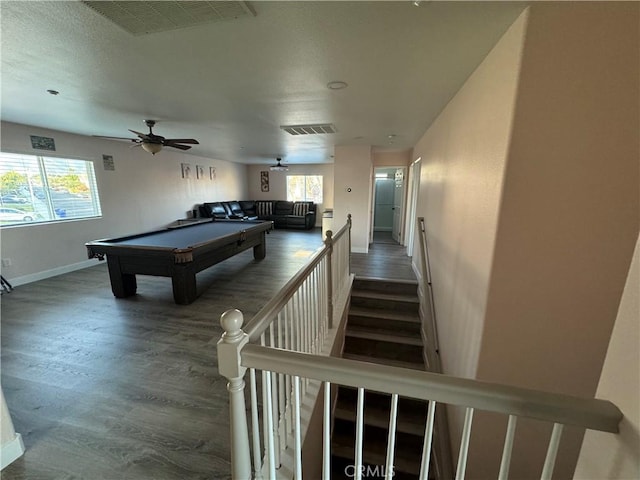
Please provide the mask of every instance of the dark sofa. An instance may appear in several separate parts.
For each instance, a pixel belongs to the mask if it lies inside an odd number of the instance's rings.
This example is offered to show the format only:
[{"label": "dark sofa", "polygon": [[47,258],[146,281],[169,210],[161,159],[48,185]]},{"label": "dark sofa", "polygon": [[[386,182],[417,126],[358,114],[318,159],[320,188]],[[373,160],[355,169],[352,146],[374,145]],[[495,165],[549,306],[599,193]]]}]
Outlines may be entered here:
[{"label": "dark sofa", "polygon": [[200,216],[205,218],[226,219],[268,220],[273,221],[275,228],[287,228],[310,229],[315,228],[316,218],[316,205],[312,202],[302,202],[251,200],[236,201],[206,202],[198,207]]}]

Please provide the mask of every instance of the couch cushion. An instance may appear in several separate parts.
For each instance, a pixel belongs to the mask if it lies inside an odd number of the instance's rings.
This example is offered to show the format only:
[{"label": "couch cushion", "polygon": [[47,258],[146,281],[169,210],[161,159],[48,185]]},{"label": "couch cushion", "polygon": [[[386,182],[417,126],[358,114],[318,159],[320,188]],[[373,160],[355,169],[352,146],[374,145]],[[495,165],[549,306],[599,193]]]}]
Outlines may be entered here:
[{"label": "couch cushion", "polygon": [[227,210],[221,202],[208,202],[203,204],[204,209],[208,217],[211,217],[219,219],[223,219],[227,218]]},{"label": "couch cushion", "polygon": [[243,217],[245,214],[239,202],[235,201],[229,201],[228,204],[231,214],[232,215]]},{"label": "couch cushion", "polygon": [[305,202],[295,202],[293,205],[293,215],[298,216],[302,216],[306,215],[309,210],[309,204]]},{"label": "couch cushion", "polygon": [[291,215],[293,212],[293,202],[283,201],[276,201],[274,208],[274,215],[278,216],[285,215]]},{"label": "couch cushion", "polygon": [[251,200],[253,201],[239,201],[240,206],[242,210],[247,216],[256,215],[256,206],[255,201]]},{"label": "couch cushion", "polygon": [[270,217],[273,213],[273,201],[256,201],[256,214],[260,217]]},{"label": "couch cushion", "polygon": [[227,216],[231,216],[232,214],[231,208],[230,207],[229,202],[220,202],[222,205]]}]

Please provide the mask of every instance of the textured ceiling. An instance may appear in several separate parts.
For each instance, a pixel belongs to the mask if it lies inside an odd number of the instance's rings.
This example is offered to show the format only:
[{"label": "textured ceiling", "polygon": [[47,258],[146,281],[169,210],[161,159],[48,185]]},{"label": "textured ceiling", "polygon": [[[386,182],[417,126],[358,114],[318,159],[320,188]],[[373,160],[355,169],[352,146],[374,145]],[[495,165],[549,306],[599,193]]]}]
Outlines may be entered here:
[{"label": "textured ceiling", "polygon": [[[173,138],[197,138],[200,142],[189,154],[246,163],[271,163],[280,156],[288,163],[330,163],[334,145],[370,145],[379,149],[410,149],[526,5],[521,2],[423,2],[418,8],[408,1],[380,2],[220,2],[246,4],[254,15],[138,36],[128,33],[80,1],[1,1],[1,119],[80,134],[129,137],[128,129],[144,130],[143,118],[158,120],[154,133]],[[280,126],[332,124],[337,133],[292,136]],[[346,81],[348,88],[337,90],[326,88],[330,81]],[[47,93],[47,88],[60,91],[56,97]]]},{"label": "textured ceiling", "polygon": [[82,2],[128,32],[136,35],[140,35],[184,28],[209,23],[232,20],[256,14],[245,1],[180,1],[174,0],[152,1],[115,1],[99,0]]}]

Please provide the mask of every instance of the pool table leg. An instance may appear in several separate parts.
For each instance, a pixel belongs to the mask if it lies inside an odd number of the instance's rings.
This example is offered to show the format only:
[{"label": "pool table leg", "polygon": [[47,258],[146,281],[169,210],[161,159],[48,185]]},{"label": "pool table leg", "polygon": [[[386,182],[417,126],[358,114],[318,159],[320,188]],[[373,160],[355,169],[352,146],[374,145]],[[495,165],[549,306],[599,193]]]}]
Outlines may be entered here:
[{"label": "pool table leg", "polygon": [[265,258],[266,256],[266,241],[265,234],[263,231],[261,234],[261,243],[253,247],[253,255],[255,260],[261,260]]},{"label": "pool table leg", "polygon": [[123,274],[120,267],[119,258],[107,255],[107,261],[112,291],[115,297],[122,298],[135,295],[137,290],[137,284],[135,274]]},{"label": "pool table leg", "polygon": [[192,303],[197,298],[196,281],[196,276],[193,269],[182,265],[176,265],[173,273],[172,280],[173,294],[175,303],[184,305]]}]

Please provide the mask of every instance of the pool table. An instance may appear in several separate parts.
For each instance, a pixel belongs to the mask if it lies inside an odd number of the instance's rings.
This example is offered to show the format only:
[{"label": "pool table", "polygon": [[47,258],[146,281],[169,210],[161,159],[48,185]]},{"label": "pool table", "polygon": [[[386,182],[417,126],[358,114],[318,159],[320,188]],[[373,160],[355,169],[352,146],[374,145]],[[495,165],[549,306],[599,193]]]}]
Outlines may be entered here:
[{"label": "pool table", "polygon": [[182,225],[149,232],[116,238],[97,240],[86,243],[88,257],[103,260],[106,255],[112,291],[117,298],[121,298],[135,295],[137,289],[136,274],[172,277],[172,282],[174,299],[177,304],[190,304],[196,299],[196,273],[252,247],[255,260],[266,258],[266,235],[272,228],[272,221],[216,220],[199,223]]}]

